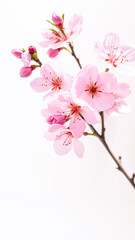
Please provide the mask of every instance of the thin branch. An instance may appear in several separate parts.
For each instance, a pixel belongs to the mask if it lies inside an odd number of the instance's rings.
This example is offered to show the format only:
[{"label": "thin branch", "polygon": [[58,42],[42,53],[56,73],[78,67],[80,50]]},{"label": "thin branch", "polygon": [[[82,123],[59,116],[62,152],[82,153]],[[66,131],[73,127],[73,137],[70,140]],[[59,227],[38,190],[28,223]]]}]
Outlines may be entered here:
[{"label": "thin branch", "polygon": [[41,61],[38,59],[32,59],[36,62],[40,65],[41,68],[42,64]]},{"label": "thin branch", "polygon": [[81,66],[79,58],[78,59],[75,53],[73,45],[70,43],[69,44],[69,48],[70,46],[72,56],[74,57],[78,64],[80,68],[81,70],[82,68],[82,66]]},{"label": "thin branch", "polygon": [[104,135],[101,134],[101,136],[97,131],[92,125],[88,124],[84,118],[81,113],[79,114],[81,117],[87,124],[91,129],[92,130],[94,135],[100,140],[109,154],[115,162],[117,166],[117,169],[122,172],[127,179],[134,188],[135,188],[135,184],[134,180],[135,178],[135,174],[133,174],[132,178],[130,177],[122,166],[121,163],[121,157],[119,157],[119,159],[116,158],[110,149],[105,139]]},{"label": "thin branch", "polygon": [[102,112],[104,111],[100,112],[101,120],[101,135],[104,140],[105,138],[105,131],[104,118],[104,112]]}]

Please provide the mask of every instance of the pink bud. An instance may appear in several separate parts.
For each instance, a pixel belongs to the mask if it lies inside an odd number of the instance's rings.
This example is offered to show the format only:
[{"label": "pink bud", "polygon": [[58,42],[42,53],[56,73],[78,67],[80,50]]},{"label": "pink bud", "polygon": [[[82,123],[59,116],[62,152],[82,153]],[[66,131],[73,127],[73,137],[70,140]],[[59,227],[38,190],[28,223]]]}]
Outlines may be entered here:
[{"label": "pink bud", "polygon": [[62,18],[54,13],[52,15],[52,19],[55,24],[60,27],[63,26],[63,22]]},{"label": "pink bud", "polygon": [[68,117],[63,115],[55,115],[48,117],[47,122],[52,125],[53,124],[59,124],[63,125],[68,119]]},{"label": "pink bud", "polygon": [[25,52],[21,49],[13,49],[12,52],[12,54],[16,57],[21,59],[22,57],[22,53]]},{"label": "pink bud", "polygon": [[54,49],[50,48],[47,53],[48,53],[49,57],[51,58],[55,58],[58,54],[62,48]]},{"label": "pink bud", "polygon": [[25,78],[30,76],[33,70],[33,66],[25,66],[21,68],[20,72],[20,76]]},{"label": "pink bud", "polygon": [[37,51],[35,47],[33,46],[29,46],[28,49],[29,53],[33,53],[31,54],[36,53],[37,53]]}]

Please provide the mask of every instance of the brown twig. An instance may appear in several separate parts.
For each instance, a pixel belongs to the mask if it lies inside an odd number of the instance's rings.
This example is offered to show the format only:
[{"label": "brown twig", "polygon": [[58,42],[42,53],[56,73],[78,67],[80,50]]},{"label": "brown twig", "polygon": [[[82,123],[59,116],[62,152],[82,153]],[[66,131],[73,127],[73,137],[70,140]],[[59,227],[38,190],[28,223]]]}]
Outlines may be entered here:
[{"label": "brown twig", "polygon": [[79,58],[78,59],[75,53],[73,45],[70,43],[69,44],[69,48],[70,46],[72,56],[74,57],[78,64],[80,68],[81,70],[82,68],[82,66],[81,66]]}]

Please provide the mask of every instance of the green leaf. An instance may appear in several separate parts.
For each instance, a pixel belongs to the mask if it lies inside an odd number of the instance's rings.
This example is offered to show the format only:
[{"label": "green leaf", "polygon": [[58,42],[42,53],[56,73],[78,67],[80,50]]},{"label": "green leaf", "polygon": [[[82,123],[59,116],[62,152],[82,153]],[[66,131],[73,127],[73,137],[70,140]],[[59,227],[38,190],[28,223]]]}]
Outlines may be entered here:
[{"label": "green leaf", "polygon": [[56,27],[58,26],[54,23],[48,20],[45,20],[48,22]]},{"label": "green leaf", "polygon": [[64,13],[62,16],[63,24],[64,22]]},{"label": "green leaf", "polygon": [[48,29],[54,32],[60,37],[60,34],[54,29]]}]

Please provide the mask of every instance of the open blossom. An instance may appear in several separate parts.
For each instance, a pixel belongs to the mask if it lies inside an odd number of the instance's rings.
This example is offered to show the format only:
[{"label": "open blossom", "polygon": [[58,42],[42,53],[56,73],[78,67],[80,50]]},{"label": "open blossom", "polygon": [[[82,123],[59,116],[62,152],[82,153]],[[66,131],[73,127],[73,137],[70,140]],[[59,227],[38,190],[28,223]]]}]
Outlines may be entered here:
[{"label": "open blossom", "polygon": [[47,109],[43,109],[42,112],[43,115],[46,119],[49,124],[62,124],[62,125],[68,121],[69,121],[69,127],[72,132],[73,132],[75,137],[77,137],[77,138],[82,136],[85,129],[86,129],[86,125],[85,121],[81,118],[80,113],[83,116],[88,124],[95,124],[99,122],[100,120],[99,114],[95,111],[92,111],[89,107],[82,104],[78,103],[70,96],[63,97],[65,96],[61,95],[60,94],[59,99],[58,99],[54,101],[49,104]]},{"label": "open blossom", "polygon": [[[35,79],[30,83],[31,87],[37,92],[44,92],[48,91],[48,93],[44,96],[51,96],[55,94],[55,93],[59,93],[61,90],[64,91],[68,91],[71,89],[73,81],[73,77],[70,75],[66,73],[61,69],[57,68],[56,66],[52,68],[49,64],[43,64],[41,68],[41,77]],[[52,91],[49,91],[50,90]]]},{"label": "open blossom", "polygon": [[79,97],[85,100],[91,107],[100,112],[112,107],[112,106],[114,102],[114,97],[112,93],[117,83],[117,80],[114,75],[108,72],[105,72],[99,73],[97,68],[94,66],[87,65],[84,69],[83,68],[80,72],[77,77],[76,90],[77,97]]},{"label": "open blossom", "polygon": [[[74,14],[69,21],[68,26],[69,27],[57,27],[57,24],[55,28],[54,29],[54,25],[50,30],[43,30],[42,35],[45,40],[41,41],[39,44],[43,47],[50,47],[54,49],[60,48],[65,43],[69,43],[73,41],[79,34],[81,32],[82,26],[82,16],[75,14]],[[58,21],[58,16],[54,21],[54,17],[53,16],[54,23],[55,22],[57,18]]]},{"label": "open blossom", "polygon": [[132,47],[127,45],[121,45],[120,42],[118,35],[114,33],[110,33],[105,36],[105,39],[102,45],[99,45],[101,44],[97,42],[95,45],[96,50],[98,53],[101,59],[116,68],[117,67],[123,67],[130,68],[130,64],[134,62],[135,62],[135,48]]},{"label": "open blossom", "polygon": [[118,115],[122,113],[126,113],[129,112],[130,108],[128,104],[126,103],[125,98],[129,96],[130,92],[130,86],[128,84],[124,83],[118,83],[115,88],[113,92],[113,95],[115,99],[113,106],[105,111],[105,114],[110,115],[114,115],[114,116]]},{"label": "open blossom", "polygon": [[50,126],[49,131],[45,133],[45,137],[49,140],[54,141],[54,150],[57,154],[62,155],[66,154],[73,148],[78,157],[83,157],[84,151],[84,146],[80,140],[78,138],[74,137],[74,135],[70,129],[65,127],[65,126],[57,124],[57,125]]}]

